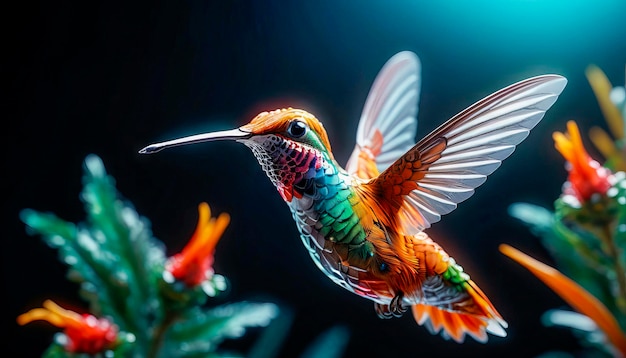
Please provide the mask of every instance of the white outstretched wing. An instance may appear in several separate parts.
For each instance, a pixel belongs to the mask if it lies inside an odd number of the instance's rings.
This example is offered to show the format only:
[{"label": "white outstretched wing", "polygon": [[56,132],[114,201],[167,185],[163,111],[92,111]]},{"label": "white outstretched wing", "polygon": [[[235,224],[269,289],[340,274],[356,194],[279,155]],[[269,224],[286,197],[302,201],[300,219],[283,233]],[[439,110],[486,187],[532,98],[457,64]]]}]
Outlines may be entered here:
[{"label": "white outstretched wing", "polygon": [[527,79],[509,86],[479,101],[453,117],[421,140],[377,177],[365,184],[371,192],[380,193],[380,204],[395,213],[396,223],[408,234],[416,234],[439,220],[441,216],[454,210],[458,204],[472,196],[475,189],[485,181],[487,176],[496,170],[500,165],[528,135],[530,130],[542,119],[545,113],[555,102],[567,83],[564,77],[556,75],[545,75]]},{"label": "white outstretched wing", "polygon": [[413,52],[405,51],[395,55],[386,62],[376,78],[369,93],[358,125],[356,145],[346,165],[346,170],[362,178],[367,179],[375,177],[414,145],[417,126],[417,115],[420,90],[420,60]]}]

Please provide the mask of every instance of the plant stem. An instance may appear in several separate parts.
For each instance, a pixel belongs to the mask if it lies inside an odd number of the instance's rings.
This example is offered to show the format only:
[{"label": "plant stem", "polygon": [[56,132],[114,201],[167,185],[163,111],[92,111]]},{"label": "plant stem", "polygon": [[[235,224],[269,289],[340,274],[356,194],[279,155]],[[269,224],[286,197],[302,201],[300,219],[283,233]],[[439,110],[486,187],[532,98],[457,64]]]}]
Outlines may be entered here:
[{"label": "plant stem", "polygon": [[147,355],[147,358],[156,358],[159,350],[163,342],[164,336],[166,331],[177,318],[177,314],[170,311],[168,311],[162,322],[157,326],[154,333],[153,338],[152,344],[150,345],[150,349]]},{"label": "plant stem", "polygon": [[616,276],[617,286],[617,293],[616,304],[618,308],[622,313],[626,314],[626,272],[620,261],[620,249],[614,242],[612,232],[608,224],[603,225],[603,226],[603,235],[601,235],[608,255],[613,260],[614,270]]}]

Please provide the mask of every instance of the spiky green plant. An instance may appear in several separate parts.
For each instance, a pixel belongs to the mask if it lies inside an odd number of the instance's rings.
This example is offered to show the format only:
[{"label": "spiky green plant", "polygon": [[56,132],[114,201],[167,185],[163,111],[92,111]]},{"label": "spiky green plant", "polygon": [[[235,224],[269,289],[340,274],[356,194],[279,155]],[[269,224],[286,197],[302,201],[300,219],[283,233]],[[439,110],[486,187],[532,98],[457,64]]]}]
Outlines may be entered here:
[{"label": "spiky green plant", "polygon": [[64,309],[50,301],[46,301],[43,308],[36,308],[18,317],[18,323],[25,324],[34,320],[45,320],[63,329],[42,356],[47,357],[74,357],[91,356],[114,357],[203,357],[243,355],[246,352],[222,352],[219,345],[226,340],[241,337],[249,327],[266,326],[280,313],[278,307],[272,303],[237,302],[218,306],[212,304],[211,299],[225,290],[227,283],[225,277],[212,273],[213,249],[228,221],[221,216],[216,220],[211,218],[206,204],[200,205],[200,218],[196,232],[185,250],[178,255],[166,257],[164,244],[153,236],[149,220],[139,215],[128,200],[124,199],[116,189],[114,179],[107,174],[100,158],[90,154],[84,161],[83,189],[81,195],[87,215],[85,221],[76,224],[65,221],[53,214],[28,209],[21,211],[21,217],[31,234],[41,236],[49,246],[58,250],[60,260],[69,267],[68,278],[80,285],[80,294],[88,303],[87,313],[81,314]]}]

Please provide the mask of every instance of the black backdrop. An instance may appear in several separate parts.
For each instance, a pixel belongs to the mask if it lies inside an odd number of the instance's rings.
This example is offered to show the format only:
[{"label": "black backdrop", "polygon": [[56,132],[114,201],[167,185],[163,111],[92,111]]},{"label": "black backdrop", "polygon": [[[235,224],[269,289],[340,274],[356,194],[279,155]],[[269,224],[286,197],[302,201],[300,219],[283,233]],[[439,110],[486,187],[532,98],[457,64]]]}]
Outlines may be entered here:
[{"label": "black backdrop", "polygon": [[[498,243],[508,242],[549,263],[551,259],[535,237],[506,213],[508,205],[519,200],[550,207],[566,177],[562,160],[553,148],[551,132],[564,129],[567,120],[576,118],[583,130],[605,123],[583,72],[588,64],[597,64],[616,85],[623,85],[626,56],[624,23],[625,2],[604,1],[601,8],[576,0],[565,7],[534,1],[514,1],[491,7],[488,2],[348,2],[316,1],[305,4],[253,1],[113,4],[106,2],[27,3],[4,11],[5,37],[2,70],[6,92],[2,102],[5,130],[3,174],[5,193],[3,216],[5,231],[2,258],[4,293],[2,351],[18,356],[40,356],[56,331],[46,324],[18,327],[15,317],[49,299],[85,308],[57,255],[38,238],[27,235],[17,213],[24,208],[53,212],[70,222],[84,219],[80,197],[83,158],[91,152],[99,155],[121,191],[152,224],[154,235],[167,244],[169,255],[180,250],[195,227],[198,202],[207,201],[215,212],[229,212],[233,220],[217,250],[215,268],[231,280],[232,290],[221,301],[266,300],[278,303],[293,313],[293,324],[279,355],[296,357],[321,332],[339,323],[351,331],[345,357],[368,356],[534,356],[548,350],[580,350],[577,342],[566,330],[541,326],[540,315],[549,308],[564,307],[564,303],[530,274],[496,251]],[[142,157],[136,151],[149,143],[188,134],[242,125],[259,111],[287,105],[306,108],[324,121],[337,159],[344,164],[353,147],[358,116],[374,76],[388,58],[402,49],[418,53],[423,65],[418,137],[423,135],[449,117],[484,96],[519,79],[545,73],[560,73],[570,80],[562,96],[530,136],[473,197],[431,229],[431,234],[458,260],[484,290],[509,323],[509,338],[493,338],[485,345],[470,341],[461,346],[430,335],[409,317],[383,321],[375,317],[372,304],[332,284],[315,267],[303,249],[288,210],[245,147],[231,143],[200,144]],[[251,342],[245,340],[229,342],[229,346],[244,349]]]}]

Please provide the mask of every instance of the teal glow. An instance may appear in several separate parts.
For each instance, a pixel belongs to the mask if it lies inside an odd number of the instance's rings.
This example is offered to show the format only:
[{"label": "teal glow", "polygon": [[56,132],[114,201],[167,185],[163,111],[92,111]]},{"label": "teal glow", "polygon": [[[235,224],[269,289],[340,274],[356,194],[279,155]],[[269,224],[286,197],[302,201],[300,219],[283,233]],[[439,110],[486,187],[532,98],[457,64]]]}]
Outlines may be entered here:
[{"label": "teal glow", "polygon": [[[509,1],[490,1],[444,2],[440,4],[439,16],[457,25],[449,34],[466,37],[467,45],[477,45],[482,48],[504,48],[510,51],[534,48],[538,49],[553,48],[557,50],[571,49],[575,51],[583,51],[587,48],[592,48],[598,44],[590,39],[604,38],[607,44],[624,35],[626,27],[621,28],[604,26],[611,19],[626,19],[626,10],[623,1],[568,1],[546,0],[511,0]],[[481,33],[487,33],[492,42],[488,43],[482,41]]]},{"label": "teal glow", "polygon": [[[552,53],[556,55],[569,54],[573,56],[603,49],[609,44],[622,43],[626,32],[626,1],[612,0],[599,1],[585,0],[553,0],[449,1],[425,1],[369,2],[362,6],[359,12],[371,22],[372,28],[362,30],[367,32],[370,38],[375,36],[384,37],[386,33],[405,34],[407,38],[413,38],[422,43],[436,46],[440,45],[450,56],[474,54],[484,56],[486,51],[502,56],[527,55],[531,52]],[[620,53],[616,47],[614,52],[604,51],[605,55],[616,55]],[[457,45],[455,49],[448,48],[451,42]],[[354,12],[352,7],[344,10]]]}]

